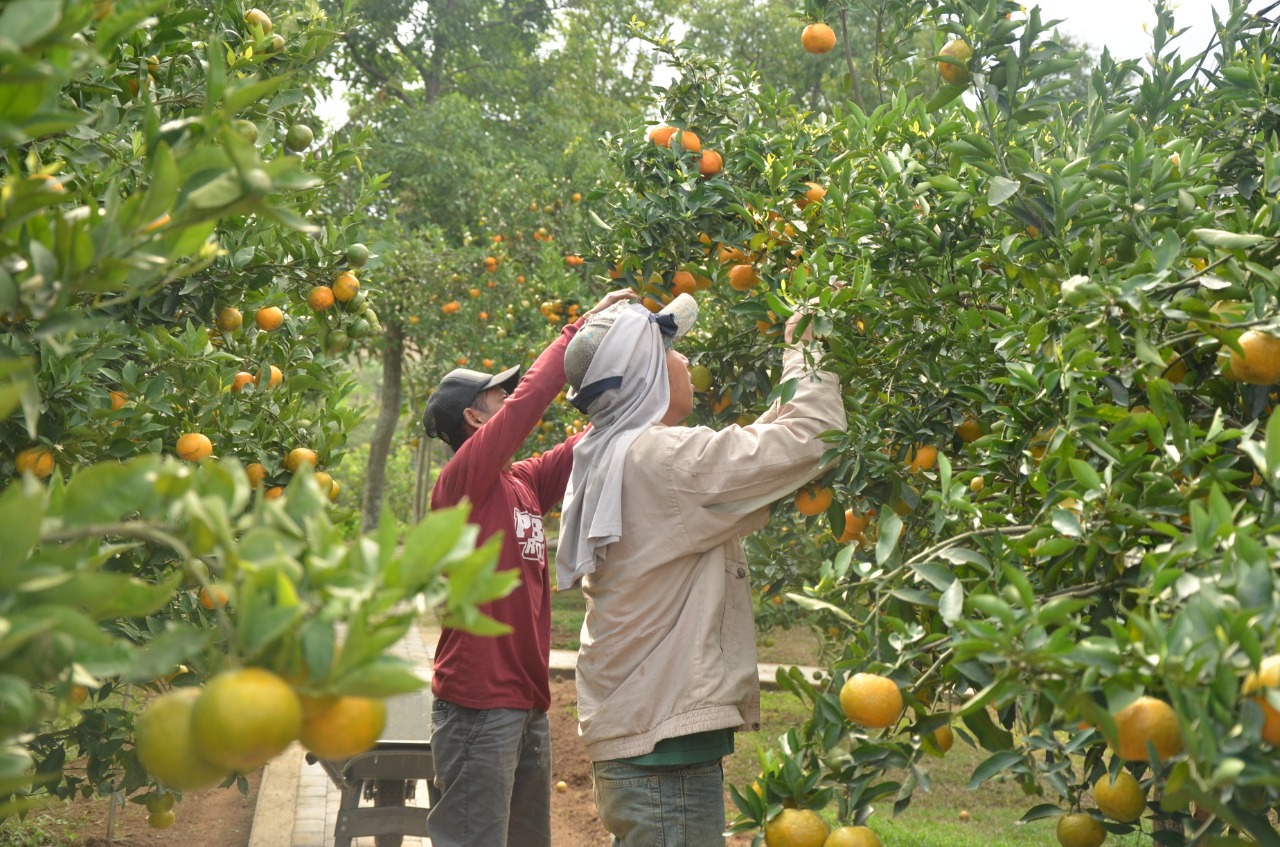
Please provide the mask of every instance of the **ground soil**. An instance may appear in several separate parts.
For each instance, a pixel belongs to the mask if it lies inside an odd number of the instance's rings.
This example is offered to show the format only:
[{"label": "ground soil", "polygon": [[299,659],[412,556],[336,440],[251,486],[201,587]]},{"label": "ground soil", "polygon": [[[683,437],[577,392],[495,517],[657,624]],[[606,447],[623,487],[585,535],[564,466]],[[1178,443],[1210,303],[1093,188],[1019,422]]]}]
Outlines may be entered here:
[{"label": "ground soil", "polygon": [[[118,811],[114,841],[106,840],[109,803],[105,799],[82,800],[50,812],[52,816],[67,821],[78,836],[71,843],[96,847],[248,847],[260,773],[249,776],[250,791],[247,798],[234,788],[192,792],[176,808],[176,823],[167,830],[151,829],[144,806],[131,804]],[[549,714],[553,748],[553,781],[565,783],[565,790],[552,792],[552,842],[555,847],[607,847],[610,837],[600,824],[592,796],[590,759],[577,733],[574,681],[570,678],[552,678],[551,685],[553,704]],[[733,847],[744,847],[750,843],[750,837],[740,836],[727,841]]]}]

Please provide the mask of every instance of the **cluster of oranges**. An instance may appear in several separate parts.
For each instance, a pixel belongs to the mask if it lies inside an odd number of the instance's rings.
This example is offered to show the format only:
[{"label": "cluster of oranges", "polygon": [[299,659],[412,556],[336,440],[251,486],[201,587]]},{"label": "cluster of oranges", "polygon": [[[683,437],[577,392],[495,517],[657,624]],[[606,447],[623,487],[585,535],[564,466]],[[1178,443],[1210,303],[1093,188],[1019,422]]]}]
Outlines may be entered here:
[{"label": "cluster of oranges", "polygon": [[151,700],[135,722],[135,749],[144,768],[165,788],[181,791],[197,790],[218,784],[230,774],[250,773],[270,761],[296,739],[320,758],[335,760],[349,758],[372,749],[385,726],[385,700],[352,696],[309,696],[298,691],[283,678],[264,668],[246,667],[221,672],[202,687],[176,688]]}]

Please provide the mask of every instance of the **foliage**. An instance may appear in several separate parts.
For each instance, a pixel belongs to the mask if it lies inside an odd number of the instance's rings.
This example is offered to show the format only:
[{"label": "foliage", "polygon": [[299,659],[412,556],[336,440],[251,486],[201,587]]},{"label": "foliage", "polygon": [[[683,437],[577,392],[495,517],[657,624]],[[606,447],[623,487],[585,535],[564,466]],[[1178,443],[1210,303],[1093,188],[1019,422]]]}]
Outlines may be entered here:
[{"label": "foliage", "polygon": [[[740,791],[741,828],[757,827],[787,802],[818,805],[833,801],[840,821],[864,822],[885,803],[900,811],[927,782],[928,733],[947,722],[988,754],[969,786],[1007,776],[1036,798],[1024,821],[1071,811],[1114,759],[1115,712],[1145,692],[1173,704],[1186,750],[1169,761],[1127,764],[1158,794],[1159,842],[1171,845],[1244,834],[1262,844],[1280,844],[1262,809],[1275,801],[1274,750],[1260,739],[1263,711],[1239,690],[1245,673],[1277,648],[1274,559],[1280,428],[1271,387],[1232,381],[1243,330],[1275,330],[1276,150],[1269,69],[1276,53],[1274,28],[1234,4],[1220,23],[1219,62],[1181,58],[1169,46],[1173,15],[1158,2],[1152,63],[1100,61],[1077,98],[1072,73],[1085,59],[1049,37],[1039,12],[1010,2],[894,4],[885,32],[932,31],[936,48],[955,37],[973,45],[972,83],[934,86],[936,56],[905,63],[883,44],[882,65],[898,76],[883,104],[865,111],[850,102],[807,116],[752,76],[653,40],[679,74],[657,100],[661,116],[724,154],[723,172],[702,179],[696,153],[649,143],[635,124],[609,140],[620,182],[590,199],[602,225],[594,231],[593,250],[655,301],[670,296],[673,273],[685,267],[708,281],[691,357],[714,370],[701,419],[744,422],[772,396],[788,397],[769,361],[777,322],[802,303],[844,388],[850,430],[831,439],[825,483],[837,493],[829,513],[800,521],[788,501],[774,508],[794,529],[757,543],[754,568],[769,581],[804,585],[790,595],[837,628],[842,654],[827,685],[788,675],[783,684],[811,705],[812,716],[786,738],[767,797]],[[883,734],[850,727],[837,702],[843,680],[858,670],[888,674],[903,688],[908,707],[898,727]],[[846,509],[877,514],[865,543],[837,544]],[[729,288],[723,261],[752,265],[762,280],[747,293]],[[907,460],[919,444],[938,448],[937,466],[912,471]],[[810,181],[827,189],[823,200],[800,205]],[[979,430],[970,440],[957,429],[971,419]]]},{"label": "foliage", "polygon": [[[418,592],[450,607],[459,626],[492,629],[475,606],[510,589],[510,580],[493,574],[494,549],[476,550],[462,512],[443,513],[408,537],[402,559],[391,526],[351,543],[333,527],[325,508],[339,490],[329,481],[357,415],[343,405],[351,380],[334,354],[355,322],[378,328],[364,292],[344,308],[312,309],[308,293],[366,260],[356,238],[360,213],[337,214],[336,185],[344,179],[357,208],[369,202],[382,180],[360,176],[359,133],[344,142],[316,140],[306,124],[318,92],[312,84],[338,33],[313,1],[278,10],[271,25],[247,19],[239,0],[221,0],[199,7],[167,0],[14,0],[0,9],[0,311],[0,475],[20,475],[0,492],[0,520],[5,539],[0,575],[0,818],[29,805],[29,794],[133,792],[149,783],[129,744],[132,718],[113,691],[195,683],[224,666],[251,663],[289,674],[301,691],[387,695],[423,684],[384,653],[408,622],[396,604]],[[85,757],[84,778],[61,772],[69,757]],[[230,605],[199,596],[213,582]],[[299,447],[314,452],[315,460],[285,461]],[[284,313],[280,327],[263,320],[274,306]],[[263,466],[252,484],[243,464]]]}]

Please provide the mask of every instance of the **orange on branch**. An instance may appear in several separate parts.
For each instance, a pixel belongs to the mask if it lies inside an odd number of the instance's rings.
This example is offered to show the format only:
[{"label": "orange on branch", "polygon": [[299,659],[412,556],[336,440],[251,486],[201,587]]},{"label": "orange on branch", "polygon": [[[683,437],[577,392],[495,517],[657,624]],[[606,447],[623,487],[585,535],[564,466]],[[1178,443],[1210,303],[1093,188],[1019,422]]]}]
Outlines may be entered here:
[{"label": "orange on branch", "polygon": [[795,495],[794,502],[798,511],[807,516],[814,516],[825,512],[832,504],[834,497],[833,491],[828,487],[807,487],[799,490]]},{"label": "orange on branch", "polygon": [[713,150],[703,150],[698,158],[699,170],[700,175],[708,178],[716,175],[720,173],[723,167],[723,159],[720,153]]},{"label": "orange on branch", "polygon": [[260,309],[255,313],[255,323],[258,328],[263,331],[268,332],[278,329],[283,325],[284,319],[284,315],[283,311],[280,307],[273,306]]},{"label": "orange on branch", "polygon": [[262,668],[250,667],[222,672],[210,680],[192,709],[191,720],[197,746],[205,759],[220,767],[240,773],[247,773],[265,764],[298,738],[302,727],[301,705],[293,689],[282,678]]},{"label": "orange on branch", "polygon": [[202,433],[195,432],[183,434],[176,442],[176,451],[179,457],[187,461],[199,461],[212,455],[213,448],[211,440]]},{"label": "orange on branch", "polygon": [[332,282],[332,289],[334,297],[338,302],[347,303],[354,299],[360,290],[360,284],[357,277],[349,272],[344,272],[337,275]]},{"label": "orange on branch", "polygon": [[195,704],[201,696],[203,689],[191,687],[174,689],[151,700],[137,718],[134,728],[135,750],[144,769],[165,787],[183,791],[191,791],[211,787],[224,779],[228,770],[208,761],[197,747],[191,718]]},{"label": "orange on branch", "polygon": [[1118,754],[1126,761],[1148,761],[1148,745],[1153,747],[1160,760],[1166,760],[1180,753],[1183,748],[1177,717],[1169,703],[1149,696],[1142,696],[1115,715],[1116,732],[1119,745]]},{"label": "orange on branch", "polygon": [[749,291],[759,282],[760,278],[754,266],[744,263],[735,265],[729,270],[728,278],[731,287],[739,291]]},{"label": "orange on branch", "polygon": [[24,449],[17,454],[15,461],[17,471],[21,474],[29,472],[41,479],[50,477],[55,469],[55,460],[53,452],[44,447],[37,446]]},{"label": "orange on branch", "polygon": [[845,681],[840,692],[840,704],[847,718],[854,723],[867,728],[885,728],[896,722],[903,711],[903,698],[896,682],[889,677],[861,672],[855,674]]},{"label": "orange on branch", "polygon": [[335,302],[335,295],[333,290],[327,286],[320,285],[313,287],[310,291],[307,299],[308,305],[313,311],[324,311],[332,308]]},{"label": "orange on branch", "polygon": [[819,813],[810,809],[785,808],[765,825],[765,847],[823,847],[830,831],[829,825]]},{"label": "orange on branch", "polygon": [[805,51],[812,54],[824,54],[829,52],[836,46],[836,36],[832,28],[824,22],[816,22],[806,26],[802,32],[801,41]]},{"label": "orange on branch", "polygon": [[349,758],[371,749],[382,733],[386,718],[385,700],[354,696],[338,697],[329,707],[304,718],[300,736],[303,746],[321,758],[332,760]]},{"label": "orange on branch", "polygon": [[284,462],[287,469],[292,472],[297,472],[302,464],[309,464],[314,468],[317,463],[317,457],[315,452],[309,448],[299,447],[290,451],[287,455]]}]

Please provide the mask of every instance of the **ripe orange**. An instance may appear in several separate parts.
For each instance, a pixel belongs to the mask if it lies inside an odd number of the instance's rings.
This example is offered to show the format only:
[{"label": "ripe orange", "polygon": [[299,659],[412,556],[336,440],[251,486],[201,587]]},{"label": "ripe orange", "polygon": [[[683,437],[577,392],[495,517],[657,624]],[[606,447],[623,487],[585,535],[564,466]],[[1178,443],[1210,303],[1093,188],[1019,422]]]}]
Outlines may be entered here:
[{"label": "ripe orange", "polygon": [[226,606],[228,601],[228,597],[225,591],[217,585],[209,585],[201,588],[199,592],[198,599],[201,606],[206,609],[211,610]]},{"label": "ripe orange", "polygon": [[825,198],[827,191],[825,187],[815,182],[806,182],[807,189],[801,197],[797,199],[797,205],[802,209],[812,203],[816,203],[820,202]]},{"label": "ripe orange", "polygon": [[273,306],[260,309],[255,313],[255,323],[260,330],[267,332],[274,331],[282,326],[284,319],[284,314],[281,308]]},{"label": "ripe orange", "polygon": [[343,303],[350,302],[360,290],[360,285],[356,276],[349,272],[344,272],[337,275],[332,282],[332,289],[336,300]]},{"label": "ripe orange", "polygon": [[314,468],[317,463],[317,457],[315,452],[309,448],[299,447],[290,451],[286,457],[284,463],[287,469],[292,472],[297,472],[303,463],[308,463]]},{"label": "ripe orange", "polygon": [[331,760],[348,758],[370,750],[377,741],[385,725],[386,707],[385,700],[353,696],[338,697],[328,708],[304,718],[300,738],[302,745],[321,758]]},{"label": "ripe orange", "polygon": [[836,46],[836,35],[830,26],[823,22],[816,22],[806,26],[802,33],[801,39],[803,48],[811,54],[824,54],[829,52]]},{"label": "ripe orange", "polygon": [[459,303],[455,300],[444,304],[440,307],[443,314],[448,315],[453,314],[459,311],[461,307]]},{"label": "ripe orange", "polygon": [[231,387],[231,392],[241,392],[246,385],[257,383],[256,377],[250,372],[241,371],[237,373],[233,379],[233,383]]},{"label": "ripe orange", "polygon": [[[1252,694],[1260,690],[1280,687],[1280,655],[1272,655],[1263,659],[1257,672],[1250,672],[1242,685],[1242,694]],[[1280,746],[1280,711],[1274,707],[1262,696],[1258,696],[1253,699],[1258,703],[1264,713],[1264,722],[1261,733],[1263,740],[1274,746]]]},{"label": "ripe orange", "polygon": [[177,441],[176,450],[179,457],[187,461],[197,461],[211,456],[213,448],[211,441],[206,435],[196,432],[183,434]]},{"label": "ripe orange", "polygon": [[16,468],[19,474],[30,472],[41,479],[51,476],[55,468],[55,461],[53,452],[46,448],[37,446],[25,449],[16,455]]},{"label": "ripe orange", "polygon": [[1147,809],[1146,794],[1137,780],[1128,771],[1121,771],[1113,781],[1109,774],[1105,774],[1093,785],[1093,796],[1098,809],[1108,817],[1121,822],[1130,822],[1137,821]]},{"label": "ripe orange", "polygon": [[[268,373],[268,388],[274,388],[281,384],[283,380],[283,373],[276,365],[270,365]],[[260,385],[260,379],[261,373],[254,379],[255,385]]]},{"label": "ripe orange", "polygon": [[723,167],[723,160],[721,155],[717,152],[713,150],[703,150],[698,158],[699,168],[699,173],[704,177],[710,177],[720,173]]},{"label": "ripe orange", "polygon": [[1160,760],[1166,760],[1178,754],[1183,748],[1177,717],[1170,705],[1158,699],[1148,696],[1142,696],[1116,714],[1115,718],[1119,747],[1118,754],[1126,761],[1148,761],[1148,744],[1153,746]]},{"label": "ripe orange", "polygon": [[947,84],[965,84],[970,81],[971,75],[968,66],[973,54],[972,48],[963,39],[954,39],[944,46],[939,55],[955,59],[962,64],[958,66],[941,60],[937,63],[938,73]]},{"label": "ripe orange", "polygon": [[262,464],[254,462],[246,466],[245,471],[250,483],[251,487],[256,488],[260,486],[264,481],[267,475],[267,469]]},{"label": "ripe orange", "polygon": [[915,472],[930,470],[934,467],[938,453],[937,448],[929,445],[915,445],[908,454],[906,461],[906,467],[908,471]]},{"label": "ripe orange", "polygon": [[730,389],[725,389],[717,400],[712,403],[712,413],[719,415],[729,407],[732,401],[732,395]]},{"label": "ripe orange", "polygon": [[729,271],[729,282],[732,288],[739,291],[749,291],[761,280],[753,264],[735,264]]},{"label": "ripe orange", "polygon": [[320,285],[312,288],[309,293],[307,301],[310,308],[316,311],[324,311],[332,308],[335,302],[335,294],[333,290],[327,286]]},{"label": "ripe orange", "polygon": [[1237,380],[1256,385],[1270,385],[1280,382],[1280,339],[1257,330],[1248,330],[1239,337],[1238,342],[1242,352],[1231,351],[1229,368],[1231,373]]},{"label": "ripe orange", "polygon": [[221,332],[230,333],[240,329],[243,324],[243,316],[239,309],[232,307],[225,307],[219,311],[215,321],[216,326]]},{"label": "ripe orange", "polygon": [[495,271],[498,265],[498,259],[492,256],[488,256],[482,261],[487,271]]},{"label": "ripe orange", "polygon": [[767,823],[765,829],[765,847],[822,847],[829,833],[829,826],[817,811],[807,809],[785,808]]},{"label": "ripe orange", "polygon": [[1055,831],[1056,836],[1062,847],[1100,847],[1106,837],[1106,832],[1099,821],[1087,813],[1078,812],[1062,815],[1058,820]]},{"label": "ripe orange", "polygon": [[684,293],[693,294],[697,289],[697,283],[692,273],[688,271],[682,270],[676,272],[672,277],[671,286],[673,295],[677,296]]},{"label": "ripe orange", "polygon": [[825,841],[823,847],[882,847],[882,841],[870,828],[863,826],[842,826],[832,831]]},{"label": "ripe orange", "polygon": [[871,521],[877,514],[876,510],[871,510],[863,514],[858,514],[851,508],[845,511],[845,521],[844,530],[837,540],[841,544],[849,543],[855,540],[861,542],[865,541],[865,531]]},{"label": "ripe orange", "polygon": [[981,426],[977,420],[971,417],[966,419],[956,427],[956,433],[961,440],[966,443],[971,443],[982,436],[982,431]]},{"label": "ripe orange", "polygon": [[113,390],[109,392],[111,410],[117,411],[123,408],[128,403],[128,393],[118,390]]},{"label": "ripe orange", "polygon": [[944,725],[934,730],[931,735],[933,742],[941,753],[945,754],[953,747],[955,738],[954,731],[950,725]]},{"label": "ripe orange", "polygon": [[801,489],[795,494],[794,502],[798,511],[807,516],[813,516],[823,513],[831,506],[834,496],[833,491],[828,487],[817,488],[811,486]]},{"label": "ripe orange", "polygon": [[227,770],[208,761],[196,748],[191,718],[193,707],[202,694],[201,688],[190,687],[174,689],[151,700],[135,722],[135,748],[140,761],[149,774],[166,787],[183,791],[197,790],[215,785],[225,777]]},{"label": "ripe orange", "polygon": [[299,736],[302,726],[301,706],[292,688],[280,677],[262,668],[250,667],[222,672],[209,681],[192,710],[191,721],[197,745],[205,759],[225,769],[245,773],[260,767],[280,753]]},{"label": "ripe orange", "polygon": [[677,130],[677,128],[666,124],[660,124],[651,129],[648,134],[649,139],[656,145],[662,147],[669,147],[671,138]]},{"label": "ripe orange", "polygon": [[264,496],[269,500],[279,499],[284,496],[285,490],[282,486],[272,486],[265,491]]},{"label": "ripe orange", "polygon": [[857,673],[844,682],[840,694],[840,704],[847,718],[853,723],[870,728],[882,728],[890,726],[898,720],[903,708],[903,697],[895,681],[888,677],[867,673]]},{"label": "ripe orange", "polygon": [[335,480],[333,480],[329,493],[329,497],[330,501],[337,501],[341,488],[340,484]]}]

